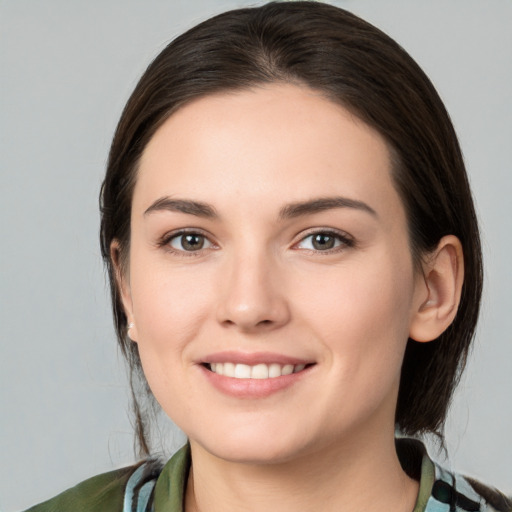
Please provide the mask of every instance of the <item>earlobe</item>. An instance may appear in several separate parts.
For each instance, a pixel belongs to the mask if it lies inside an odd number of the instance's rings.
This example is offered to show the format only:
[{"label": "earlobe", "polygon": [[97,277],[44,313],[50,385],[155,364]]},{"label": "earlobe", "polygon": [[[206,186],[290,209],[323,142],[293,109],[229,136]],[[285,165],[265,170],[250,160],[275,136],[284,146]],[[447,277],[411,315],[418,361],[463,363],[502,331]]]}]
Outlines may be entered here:
[{"label": "earlobe", "polygon": [[113,240],[110,246],[110,255],[115,274],[117,290],[122,302],[125,314],[127,318],[127,335],[132,341],[136,342],[138,336],[136,326],[134,320],[133,308],[131,294],[130,285],[128,277],[128,272],[122,261],[120,251],[120,245],[118,240]]},{"label": "earlobe", "polygon": [[439,337],[453,321],[458,310],[464,278],[464,266],[462,246],[459,239],[451,234],[442,238],[437,247],[423,266],[423,281],[417,290],[413,314],[410,327],[409,337],[419,342],[426,342],[431,341]]}]

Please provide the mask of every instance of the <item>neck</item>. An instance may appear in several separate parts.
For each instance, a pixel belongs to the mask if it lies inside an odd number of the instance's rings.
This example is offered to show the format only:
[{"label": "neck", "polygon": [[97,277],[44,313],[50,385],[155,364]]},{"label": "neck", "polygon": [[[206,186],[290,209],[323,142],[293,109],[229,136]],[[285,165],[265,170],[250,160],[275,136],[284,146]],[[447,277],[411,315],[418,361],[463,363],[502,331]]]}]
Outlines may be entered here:
[{"label": "neck", "polygon": [[414,506],[418,490],[418,482],[411,479],[403,472],[396,454],[393,433],[385,437],[382,433],[362,443],[351,442],[340,445],[326,445],[323,449],[297,457],[285,462],[268,464],[252,464],[227,461],[213,455],[191,441],[193,461],[186,492],[185,507],[186,512],[229,512],[233,511],[264,512],[275,510],[282,512],[317,511],[320,503],[323,512],[340,511],[372,511],[393,510],[400,512],[410,512]]}]

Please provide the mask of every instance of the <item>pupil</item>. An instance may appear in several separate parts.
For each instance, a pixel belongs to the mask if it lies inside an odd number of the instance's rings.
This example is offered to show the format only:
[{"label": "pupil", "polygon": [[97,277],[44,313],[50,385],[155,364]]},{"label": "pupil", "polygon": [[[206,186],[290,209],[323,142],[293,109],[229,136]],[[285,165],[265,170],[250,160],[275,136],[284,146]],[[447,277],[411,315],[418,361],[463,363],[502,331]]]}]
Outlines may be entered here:
[{"label": "pupil", "polygon": [[313,240],[313,245],[315,249],[324,250],[333,248],[334,244],[334,237],[331,236],[326,234],[316,234]]},{"label": "pupil", "polygon": [[189,235],[185,235],[182,240],[182,245],[185,250],[198,250],[202,248],[204,244],[204,238],[200,235],[191,234]]}]

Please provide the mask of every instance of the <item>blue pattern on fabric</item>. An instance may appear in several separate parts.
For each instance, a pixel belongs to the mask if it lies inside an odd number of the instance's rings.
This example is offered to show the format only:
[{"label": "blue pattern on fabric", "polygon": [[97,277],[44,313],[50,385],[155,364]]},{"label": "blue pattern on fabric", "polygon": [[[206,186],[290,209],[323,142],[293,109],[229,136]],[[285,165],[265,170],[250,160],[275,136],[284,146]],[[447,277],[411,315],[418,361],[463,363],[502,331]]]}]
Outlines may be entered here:
[{"label": "blue pattern on fabric", "polygon": [[156,477],[154,477],[150,480],[143,483],[146,471],[147,462],[140,466],[130,477],[126,485],[123,507],[123,512],[152,512],[152,507],[148,510],[148,505],[154,488],[156,483]]},{"label": "blue pattern on fabric", "polygon": [[[433,485],[425,507],[421,512],[497,512],[473,487],[471,483],[463,476],[447,470],[429,459],[425,452],[423,466],[427,460],[433,470]],[[128,480],[125,488],[123,512],[154,512],[152,498],[157,479],[159,475],[150,469],[151,465],[147,462],[137,468]],[[186,475],[190,467],[184,467],[179,470]],[[422,472],[421,479],[427,478]],[[496,505],[501,510],[503,505]],[[183,512],[181,508],[175,512]],[[425,481],[429,481],[430,477]]]},{"label": "blue pattern on fabric", "polygon": [[434,463],[435,473],[434,484],[431,495],[427,503],[425,512],[492,512],[494,509],[485,503],[483,499],[473,488],[463,476],[449,471]]}]

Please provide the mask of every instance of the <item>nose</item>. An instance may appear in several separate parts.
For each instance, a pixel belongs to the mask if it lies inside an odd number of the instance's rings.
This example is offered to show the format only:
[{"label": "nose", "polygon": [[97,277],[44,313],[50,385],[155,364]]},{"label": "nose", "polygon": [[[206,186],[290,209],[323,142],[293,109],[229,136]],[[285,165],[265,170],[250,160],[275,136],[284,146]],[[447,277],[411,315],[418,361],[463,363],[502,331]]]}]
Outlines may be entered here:
[{"label": "nose", "polygon": [[247,333],[273,330],[286,324],[290,318],[290,310],[282,280],[282,270],[273,260],[272,256],[262,252],[258,254],[240,254],[225,262],[227,268],[222,277],[221,292],[218,303],[218,320],[223,326],[236,328]]}]

